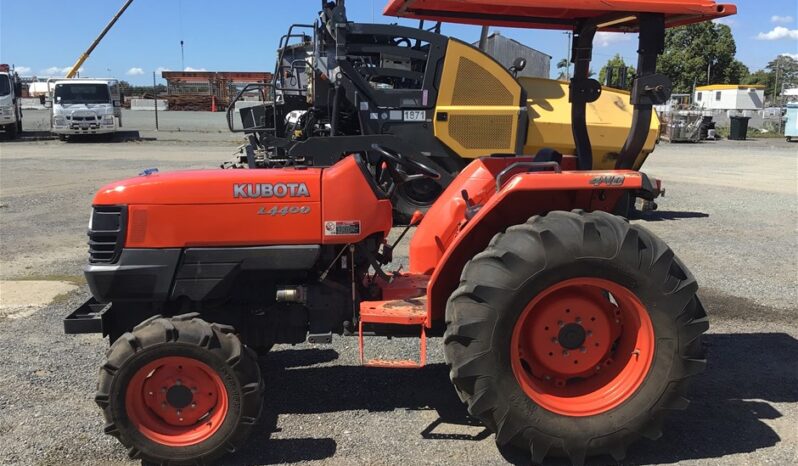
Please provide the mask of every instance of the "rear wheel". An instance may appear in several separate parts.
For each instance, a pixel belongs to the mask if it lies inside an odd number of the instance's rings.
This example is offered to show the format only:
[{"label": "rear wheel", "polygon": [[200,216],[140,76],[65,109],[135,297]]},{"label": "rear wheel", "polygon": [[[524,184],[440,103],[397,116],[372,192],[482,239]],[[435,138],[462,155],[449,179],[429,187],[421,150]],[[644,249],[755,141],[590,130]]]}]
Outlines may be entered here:
[{"label": "rear wheel", "polygon": [[107,361],[101,369],[96,402],[102,408],[106,423],[105,432],[116,437],[127,449],[130,457],[160,464],[200,463],[212,460],[227,452],[234,452],[240,447],[259,418],[262,404],[263,384],[255,356],[251,350],[243,346],[230,327],[209,324],[192,314],[170,318],[155,317],[141,324],[115,341],[108,352]]},{"label": "rear wheel", "polygon": [[581,464],[588,455],[610,454],[617,460],[623,459],[627,446],[642,436],[654,439],[660,435],[660,425],[666,410],[686,408],[686,380],[705,369],[700,336],[709,326],[698,296],[696,280],[663,242],[646,230],[607,213],[573,211],[537,216],[494,237],[487,249],[473,258],[464,270],[460,286],[450,298],[446,313],[445,355],[456,390],[471,412],[496,433],[497,445],[517,447],[531,453],[533,462],[540,463],[548,455],[569,457],[574,464]]}]

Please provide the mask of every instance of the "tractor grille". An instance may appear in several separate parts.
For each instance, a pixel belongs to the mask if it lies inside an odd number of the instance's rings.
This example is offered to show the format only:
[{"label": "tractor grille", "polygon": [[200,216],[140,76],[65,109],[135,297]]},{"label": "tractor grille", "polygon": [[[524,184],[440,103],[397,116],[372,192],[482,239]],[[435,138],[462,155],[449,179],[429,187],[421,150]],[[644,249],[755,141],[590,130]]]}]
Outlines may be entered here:
[{"label": "tractor grille", "polygon": [[90,263],[114,263],[118,258],[124,244],[124,236],[126,220],[126,208],[119,206],[94,206],[92,214],[92,221],[88,232],[89,240],[88,242],[89,248]]},{"label": "tractor grille", "polygon": [[502,151],[506,151],[508,147],[513,147],[512,133],[515,115],[466,115],[452,114],[449,118],[449,135],[466,149],[478,149]]}]

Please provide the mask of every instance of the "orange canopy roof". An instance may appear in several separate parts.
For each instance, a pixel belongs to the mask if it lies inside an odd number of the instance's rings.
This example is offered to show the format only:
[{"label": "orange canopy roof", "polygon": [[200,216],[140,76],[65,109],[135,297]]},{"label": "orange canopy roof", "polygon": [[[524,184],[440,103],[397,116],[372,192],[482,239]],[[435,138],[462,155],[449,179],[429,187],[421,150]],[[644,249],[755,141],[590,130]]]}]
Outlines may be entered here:
[{"label": "orange canopy roof", "polygon": [[636,13],[664,13],[666,28],[710,20],[736,14],[736,5],[717,3],[713,0],[506,0],[390,0],[383,11],[385,15],[428,20],[471,24],[548,29],[572,29],[580,20],[592,20],[597,22],[600,30],[637,31],[637,19],[632,16]]}]

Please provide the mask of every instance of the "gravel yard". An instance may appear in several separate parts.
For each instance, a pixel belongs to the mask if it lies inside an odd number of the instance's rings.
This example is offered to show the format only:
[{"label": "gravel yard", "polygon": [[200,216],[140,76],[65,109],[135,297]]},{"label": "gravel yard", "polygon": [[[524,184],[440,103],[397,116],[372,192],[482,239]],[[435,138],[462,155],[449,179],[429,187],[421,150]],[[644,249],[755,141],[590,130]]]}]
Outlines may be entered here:
[{"label": "gravel yard", "polygon": [[[798,464],[798,220],[798,146],[777,139],[741,142],[725,141],[692,145],[660,145],[645,166],[647,174],[663,179],[668,196],[659,201],[659,209],[636,220],[662,237],[689,267],[703,287],[699,293],[711,319],[708,371],[693,384],[691,407],[670,417],[660,441],[640,441],[628,454],[628,464]],[[103,420],[93,400],[97,373],[108,343],[95,335],[64,336],[61,319],[90,296],[80,274],[86,258],[85,233],[93,192],[107,181],[138,174],[143,168],[158,167],[161,171],[192,167],[214,167],[234,151],[236,138],[228,134],[141,131],[145,141],[120,143],[29,141],[0,143],[0,281],[0,302],[13,286],[16,309],[0,313],[0,464],[130,464],[119,442],[103,433]],[[449,383],[440,339],[430,340],[427,368],[410,372],[359,367],[356,338],[336,337],[331,345],[278,346],[262,365],[267,383],[267,406],[260,425],[245,449],[224,459],[223,464],[278,464],[299,462],[317,464],[506,464],[487,431],[468,417]],[[416,339],[371,339],[365,346],[373,355],[416,355]],[[40,281],[62,282],[52,298],[41,300]],[[19,280],[29,280],[30,302],[19,302]],[[611,458],[597,458],[591,464],[608,464]]]}]

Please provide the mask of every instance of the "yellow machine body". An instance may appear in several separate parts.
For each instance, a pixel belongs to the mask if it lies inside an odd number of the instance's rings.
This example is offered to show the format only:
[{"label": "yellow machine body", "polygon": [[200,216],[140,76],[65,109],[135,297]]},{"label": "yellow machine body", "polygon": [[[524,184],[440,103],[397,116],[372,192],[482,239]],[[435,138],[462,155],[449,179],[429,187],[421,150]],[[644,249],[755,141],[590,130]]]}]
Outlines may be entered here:
[{"label": "yellow machine body", "polygon": [[[571,129],[571,116],[567,82],[540,78],[513,78],[500,64],[479,50],[465,43],[451,39],[448,46],[440,83],[440,89],[434,119],[435,136],[460,156],[467,159],[493,154],[520,154],[533,155],[543,148],[552,148],[564,154],[575,154],[575,146]],[[629,132],[633,110],[628,92],[604,87],[598,100],[587,105],[587,125],[593,152],[593,169],[612,169]],[[643,149],[635,161],[634,169],[639,169],[656,144],[660,122],[655,115],[651,121],[649,134]],[[528,117],[528,126],[524,132],[518,127],[526,121],[522,117],[524,106]],[[526,101],[522,102],[523,89],[526,94]]]}]

